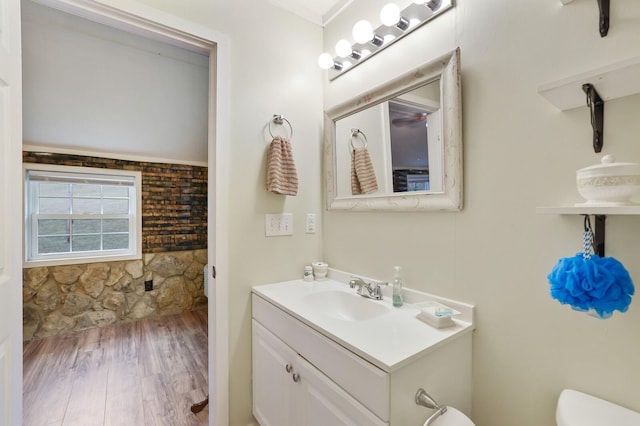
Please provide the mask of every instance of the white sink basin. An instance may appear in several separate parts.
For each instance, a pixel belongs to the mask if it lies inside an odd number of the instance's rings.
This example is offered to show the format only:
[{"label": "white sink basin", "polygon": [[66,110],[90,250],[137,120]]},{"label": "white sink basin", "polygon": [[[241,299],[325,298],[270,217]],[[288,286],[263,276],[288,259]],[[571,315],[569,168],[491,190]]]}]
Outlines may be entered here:
[{"label": "white sink basin", "polygon": [[374,318],[390,313],[390,308],[383,304],[374,302],[374,301],[355,294],[347,293],[343,291],[325,291],[314,294],[309,294],[301,298],[301,302],[305,304],[311,309],[317,310],[323,314],[336,319],[347,321],[360,321]]},{"label": "white sink basin", "polygon": [[[446,304],[464,313],[455,319],[456,326],[440,329],[436,329],[415,318],[420,309],[405,299],[405,304],[399,308],[392,307],[389,287],[383,289],[383,300],[372,300],[356,294],[356,289],[350,288],[348,284],[350,274],[343,273],[342,282],[331,277],[325,281],[306,282],[301,279],[278,283],[255,286],[252,290],[255,295],[276,306],[322,334],[385,371],[389,372],[397,370],[448,341],[473,330],[473,307],[448,299],[411,290],[412,298],[417,303],[423,301],[435,301]],[[410,289],[405,289],[406,297]]]}]

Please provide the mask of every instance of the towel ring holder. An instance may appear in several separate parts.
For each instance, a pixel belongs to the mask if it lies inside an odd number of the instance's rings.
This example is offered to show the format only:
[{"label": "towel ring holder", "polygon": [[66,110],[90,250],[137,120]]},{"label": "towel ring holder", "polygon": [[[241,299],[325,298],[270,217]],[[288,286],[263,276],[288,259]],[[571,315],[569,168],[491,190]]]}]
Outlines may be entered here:
[{"label": "towel ring holder", "polygon": [[281,125],[285,123],[288,125],[290,131],[289,138],[290,139],[292,138],[293,134],[293,128],[290,122],[282,115],[278,114],[274,114],[273,119],[269,122],[268,127],[269,132],[272,138],[275,137],[272,131],[272,124]]},{"label": "towel ring holder", "polygon": [[355,151],[354,140],[356,137],[357,139],[360,134],[364,140],[363,145],[364,143],[364,148],[367,148],[368,144],[368,142],[366,136],[361,130],[356,128],[352,128],[351,130],[351,134],[350,145],[353,151],[354,149]]}]

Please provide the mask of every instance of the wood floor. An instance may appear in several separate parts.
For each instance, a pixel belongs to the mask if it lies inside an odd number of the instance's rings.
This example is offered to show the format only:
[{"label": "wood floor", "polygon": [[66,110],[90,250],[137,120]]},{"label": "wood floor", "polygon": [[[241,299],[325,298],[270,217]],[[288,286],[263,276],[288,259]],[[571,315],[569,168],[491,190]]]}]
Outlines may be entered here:
[{"label": "wood floor", "polygon": [[191,404],[203,400],[207,395],[207,310],[203,309],[184,314],[159,317],[83,331],[75,334],[32,341],[24,345],[24,417],[24,426],[159,426],[206,425],[208,421],[208,407],[196,415],[190,411]]}]

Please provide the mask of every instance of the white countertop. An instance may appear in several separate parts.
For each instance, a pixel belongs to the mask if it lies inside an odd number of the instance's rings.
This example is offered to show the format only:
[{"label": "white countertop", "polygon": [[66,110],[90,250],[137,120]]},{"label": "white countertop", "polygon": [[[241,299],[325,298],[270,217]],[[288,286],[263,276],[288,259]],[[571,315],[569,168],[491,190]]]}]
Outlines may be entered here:
[{"label": "white countertop", "polygon": [[[256,286],[252,288],[253,293],[280,308],[325,336],[338,343],[385,371],[392,372],[437,348],[449,341],[471,332],[474,328],[473,319],[473,306],[427,294],[405,289],[405,294],[410,293],[409,299],[413,301],[438,301],[462,312],[455,320],[456,325],[448,328],[437,329],[415,318],[420,309],[415,305],[408,303],[399,308],[393,308],[387,289],[383,301],[366,299],[368,303],[382,304],[388,308],[385,314],[365,320],[350,321],[327,315],[317,308],[311,309],[304,299],[320,292],[339,291],[355,294],[355,289],[349,288],[348,284],[335,279],[307,282],[300,279],[291,281]],[[332,275],[344,279],[348,274],[334,272]]]}]

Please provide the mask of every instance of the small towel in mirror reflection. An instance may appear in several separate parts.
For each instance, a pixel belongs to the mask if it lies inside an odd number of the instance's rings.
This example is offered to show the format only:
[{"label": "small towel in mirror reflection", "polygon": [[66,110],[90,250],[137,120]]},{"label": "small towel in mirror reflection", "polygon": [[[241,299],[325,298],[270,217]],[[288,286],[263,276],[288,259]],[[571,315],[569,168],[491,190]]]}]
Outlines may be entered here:
[{"label": "small towel in mirror reflection", "polygon": [[363,147],[359,147],[352,150],[351,175],[351,186],[353,195],[366,194],[376,192],[378,189],[377,181],[369,153],[367,148]]},{"label": "small towel in mirror reflection", "polygon": [[266,190],[279,194],[296,196],[298,191],[298,178],[290,141],[279,136],[273,138],[268,150],[267,165],[267,173]]}]

